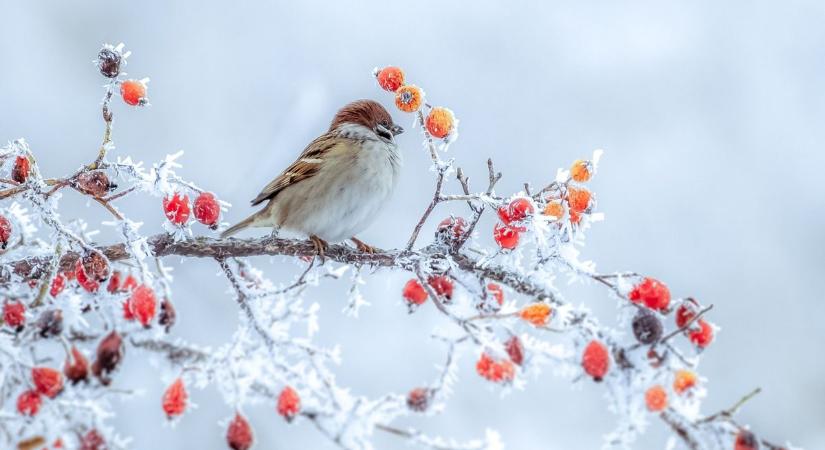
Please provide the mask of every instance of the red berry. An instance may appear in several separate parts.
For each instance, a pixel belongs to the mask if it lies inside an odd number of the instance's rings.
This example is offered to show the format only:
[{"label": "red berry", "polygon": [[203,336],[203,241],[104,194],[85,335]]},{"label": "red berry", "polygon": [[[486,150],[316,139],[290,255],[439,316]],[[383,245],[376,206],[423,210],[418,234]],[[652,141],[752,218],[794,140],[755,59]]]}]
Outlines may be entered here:
[{"label": "red berry", "polygon": [[215,229],[217,226],[220,215],[220,207],[213,193],[204,192],[199,194],[194,203],[194,213],[196,220],[205,225]]},{"label": "red berry", "polygon": [[629,299],[635,303],[643,303],[648,307],[655,310],[663,311],[667,310],[671,297],[668,287],[663,283],[655,279],[647,277],[641,283],[635,286],[629,294]]},{"label": "red berry", "polygon": [[42,401],[40,394],[35,389],[31,389],[21,393],[17,400],[16,406],[19,413],[30,417],[36,415],[41,407]]},{"label": "red berry", "polygon": [[419,387],[411,390],[408,394],[406,402],[409,409],[416,412],[423,412],[427,410],[433,394],[431,389]]},{"label": "red berry", "polygon": [[496,301],[499,306],[503,305],[504,298],[504,294],[503,290],[501,286],[495,283],[488,283],[487,287],[487,291],[488,295],[493,297]]},{"label": "red berry", "polygon": [[695,316],[698,313],[699,307],[698,303],[692,298],[688,298],[679,305],[675,314],[675,321],[678,328],[684,328]]},{"label": "red berry", "polygon": [[279,395],[277,406],[277,412],[288,421],[290,421],[299,413],[301,406],[300,398],[297,392],[292,387],[288,386],[283,389]]},{"label": "red berry", "polygon": [[130,274],[125,279],[120,287],[121,291],[125,292],[132,291],[138,286],[137,279],[136,281],[135,277]]},{"label": "red berry", "polygon": [[502,249],[514,249],[519,243],[520,234],[517,230],[506,225],[496,224],[493,231],[493,235],[496,242]]},{"label": "red berry", "polygon": [[165,197],[162,202],[165,215],[169,221],[176,225],[183,226],[188,220],[191,212],[188,195],[179,193],[175,193],[170,197]]},{"label": "red berry", "polygon": [[148,101],[146,97],[146,86],[142,81],[136,80],[126,80],[121,83],[121,95],[125,103],[132,106],[144,106]]},{"label": "red berry", "polygon": [[713,341],[714,335],[713,327],[709,323],[702,319],[697,320],[698,328],[694,330],[689,330],[688,333],[689,340],[698,347],[702,349],[706,348]]},{"label": "red berry", "polygon": [[667,394],[663,386],[659,385],[654,385],[645,392],[645,400],[648,410],[652,412],[658,412],[664,410],[667,406]]},{"label": "red berry", "polygon": [[99,198],[104,196],[109,192],[117,188],[116,184],[110,182],[108,175],[104,171],[95,170],[97,171],[82,172],[77,178],[74,185],[77,189],[86,194]]},{"label": "red berry", "polygon": [[520,366],[522,365],[524,358],[524,349],[522,344],[520,340],[517,336],[512,336],[505,344],[505,349],[509,356],[512,361],[516,364]]},{"label": "red berry", "polygon": [[415,279],[410,279],[405,285],[402,293],[403,297],[409,305],[421,305],[426,301],[428,294],[421,284]]},{"label": "red berry", "polygon": [[437,229],[439,236],[445,236],[447,240],[460,239],[467,229],[467,222],[461,217],[449,216],[451,217],[446,218],[440,222]]},{"label": "red berry", "polygon": [[182,378],[179,377],[167,388],[162,398],[162,406],[163,410],[169,419],[180,416],[186,409],[188,398],[188,394]]},{"label": "red berry", "polygon": [[30,161],[27,157],[23,156],[17,156],[15,162],[12,172],[12,180],[13,180],[19,183],[24,183],[28,179],[30,172]]},{"label": "red berry", "polygon": [[226,438],[228,446],[233,450],[248,450],[252,445],[254,439],[252,429],[246,418],[239,413],[236,413],[235,417],[230,423],[227,432]]},{"label": "red berry", "polygon": [[63,273],[58,273],[53,280],[50,289],[50,294],[52,297],[56,297],[64,290],[66,282],[66,277]]},{"label": "red berry", "polygon": [[396,92],[404,83],[405,78],[404,73],[399,67],[389,66],[376,71],[375,75],[380,87],[385,90],[391,92]]},{"label": "red berry", "polygon": [[82,381],[87,381],[89,370],[89,363],[85,356],[75,347],[73,346],[71,350],[71,355],[65,361],[63,372],[67,379],[73,383],[71,384],[76,384]]},{"label": "red berry", "polygon": [[25,308],[24,304],[18,301],[9,301],[3,304],[3,322],[10,327],[18,329],[21,329],[25,323]]},{"label": "red berry", "polygon": [[592,204],[592,195],[586,188],[577,188],[572,186],[568,188],[567,197],[568,205],[571,211],[575,211],[581,213],[586,213],[590,211]]},{"label": "red berry", "polygon": [[759,442],[755,435],[748,430],[742,429],[737,435],[735,441],[734,450],[759,450]]},{"label": "red berry", "polygon": [[111,381],[109,376],[118,366],[124,355],[124,348],[122,338],[118,332],[112,331],[99,343],[96,353],[96,358],[92,366],[92,371],[96,377],[100,380],[103,385],[108,385]]},{"label": "red berry", "polygon": [[515,376],[515,367],[513,366],[513,362],[508,359],[498,360],[495,359],[485,352],[480,357],[476,365],[476,372],[482,377],[490,381],[507,383],[513,380]]},{"label": "red berry", "polygon": [[83,436],[80,443],[80,450],[108,450],[105,440],[97,430],[92,429]]},{"label": "red berry", "polygon": [[610,360],[608,349],[604,344],[596,340],[591,340],[585,349],[582,358],[582,366],[585,372],[592,377],[597,382],[602,380],[609,370]]},{"label": "red berry", "polygon": [[12,233],[13,228],[11,222],[4,216],[0,215],[0,246],[2,249],[6,249]]},{"label": "red berry", "polygon": [[531,201],[526,198],[520,197],[511,201],[508,206],[509,217],[512,222],[520,222],[522,221],[534,213],[535,209]]},{"label": "red berry", "polygon": [[112,293],[117,293],[120,289],[120,281],[121,273],[118,271],[114,271],[111,277],[107,286],[107,292]]},{"label": "red berry", "polygon": [[131,305],[130,299],[126,299],[122,304],[123,314],[123,318],[128,321],[132,321],[136,319],[136,318],[132,310]]},{"label": "red berry", "polygon": [[453,292],[454,286],[453,282],[448,276],[444,275],[439,275],[437,276],[430,276],[428,279],[428,283],[438,295],[444,297],[447,301],[451,300]]},{"label": "red berry", "polygon": [[154,292],[149,286],[144,284],[139,286],[133,291],[131,296],[128,301],[131,312],[134,316],[144,327],[148,327],[156,314],[157,302]]},{"label": "red berry", "polygon": [[698,380],[696,373],[689,370],[681,369],[676,371],[674,378],[673,386],[673,390],[680,395],[684,393],[695,386]]},{"label": "red berry", "polygon": [[81,259],[78,259],[75,265],[75,276],[78,283],[81,286],[87,291],[92,293],[97,292],[100,286],[100,283],[88,277],[81,261]]},{"label": "red berry", "polygon": [[59,371],[48,367],[36,367],[31,370],[32,381],[38,392],[50,398],[56,397],[63,389],[63,376]]}]

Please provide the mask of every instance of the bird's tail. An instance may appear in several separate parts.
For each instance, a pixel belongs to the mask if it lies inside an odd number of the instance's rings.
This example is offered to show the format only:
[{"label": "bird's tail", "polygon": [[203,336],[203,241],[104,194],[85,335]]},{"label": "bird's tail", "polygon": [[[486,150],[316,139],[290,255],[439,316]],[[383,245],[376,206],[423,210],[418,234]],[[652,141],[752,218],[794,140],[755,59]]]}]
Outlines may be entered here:
[{"label": "bird's tail", "polygon": [[257,218],[258,213],[255,213],[236,224],[227,229],[221,233],[220,238],[223,239],[231,236],[241,231],[254,225],[254,223]]}]

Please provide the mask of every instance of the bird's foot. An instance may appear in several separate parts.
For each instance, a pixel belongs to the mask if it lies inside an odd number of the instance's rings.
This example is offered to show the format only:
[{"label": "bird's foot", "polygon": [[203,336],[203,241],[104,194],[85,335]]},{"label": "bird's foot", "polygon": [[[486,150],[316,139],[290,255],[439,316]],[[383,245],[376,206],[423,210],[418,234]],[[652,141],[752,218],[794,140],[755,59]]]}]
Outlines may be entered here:
[{"label": "bird's foot", "polygon": [[352,236],[351,240],[356,246],[358,250],[364,253],[373,254],[380,251],[378,248],[371,246],[356,238]]},{"label": "bird's foot", "polygon": [[315,235],[309,235],[309,239],[312,243],[316,251],[317,255],[321,258],[322,262],[325,260],[325,251],[328,249],[329,245],[327,242]]}]

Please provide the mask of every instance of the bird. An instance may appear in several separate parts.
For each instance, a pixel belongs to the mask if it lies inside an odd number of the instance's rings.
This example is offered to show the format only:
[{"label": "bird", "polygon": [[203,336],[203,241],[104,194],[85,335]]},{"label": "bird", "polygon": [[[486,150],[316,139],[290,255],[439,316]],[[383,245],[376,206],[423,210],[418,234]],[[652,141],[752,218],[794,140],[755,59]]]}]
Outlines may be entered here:
[{"label": "bird", "polygon": [[378,250],[358,239],[356,235],[368,227],[387,204],[398,182],[402,161],[396,137],[405,130],[395,123],[387,110],[378,102],[366,99],[351,102],[338,110],[327,131],[309,143],[297,159],[263,189],[251,202],[252,207],[267,202],[263,208],[223,232],[220,238],[227,238],[245,229],[256,227],[273,228],[273,233],[283,229],[307,235],[319,256],[323,257],[330,244],[351,240],[359,251],[373,253]]}]

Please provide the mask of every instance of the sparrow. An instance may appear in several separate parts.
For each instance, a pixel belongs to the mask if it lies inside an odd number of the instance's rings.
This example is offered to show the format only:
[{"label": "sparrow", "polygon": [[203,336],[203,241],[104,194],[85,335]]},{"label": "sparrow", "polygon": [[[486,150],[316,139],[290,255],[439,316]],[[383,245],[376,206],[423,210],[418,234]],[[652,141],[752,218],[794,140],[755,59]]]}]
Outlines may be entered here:
[{"label": "sparrow", "polygon": [[377,249],[354,237],[372,223],[380,210],[386,205],[397,183],[402,160],[395,138],[405,130],[396,124],[383,106],[373,100],[357,100],[341,108],[335,115],[327,131],[311,142],[294,162],[264,188],[251,202],[252,207],[267,202],[262,209],[223,232],[221,237],[226,238],[250,227],[270,227],[274,230],[284,229],[308,235],[319,255],[323,256],[329,242],[352,241],[360,251],[374,253]]}]

